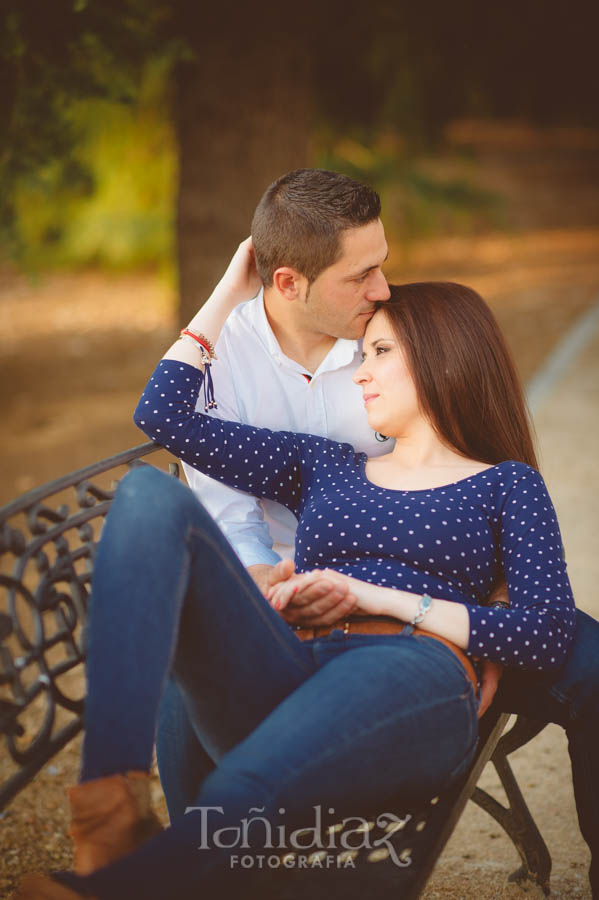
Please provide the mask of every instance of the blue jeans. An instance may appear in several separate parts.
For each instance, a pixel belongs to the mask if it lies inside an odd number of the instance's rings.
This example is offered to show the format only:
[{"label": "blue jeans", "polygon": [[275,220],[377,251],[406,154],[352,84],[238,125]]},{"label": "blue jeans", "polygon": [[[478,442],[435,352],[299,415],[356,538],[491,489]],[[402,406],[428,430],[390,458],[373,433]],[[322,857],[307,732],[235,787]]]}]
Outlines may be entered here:
[{"label": "blue jeans", "polygon": [[[532,719],[559,724],[566,730],[572,767],[573,782],[580,829],[591,851],[592,859],[589,874],[594,897],[599,898],[599,622],[577,609],[577,630],[565,663],[559,670],[542,673],[517,669],[506,669],[503,674],[495,701],[503,712],[522,714]],[[157,752],[160,774],[171,820],[182,814],[186,806],[214,765],[191,726],[178,686],[170,680],[160,711],[157,741]]]},{"label": "blue jeans", "polygon": [[[217,846],[216,829],[239,827],[254,807],[275,828],[301,827],[314,821],[316,807],[333,814],[331,821],[385,807],[392,795],[408,802],[432,795],[465,772],[475,752],[478,700],[459,660],[445,645],[426,637],[394,635],[345,635],[338,628],[325,638],[303,643],[265,600],[204,508],[185,485],[146,465],[123,478],[102,532],[94,573],[88,643],[86,721],[81,780],[150,766],[159,706],[167,685],[176,690],[206,770],[196,784],[195,751],[185,758],[179,791],[182,804],[198,807],[184,815],[173,815],[171,826],[133,854],[88,876],[60,876],[76,890],[112,900],[138,895],[150,900],[172,896],[202,896],[202,887],[227,877],[239,848]],[[264,830],[249,828],[248,841],[254,850],[264,843]]]},{"label": "blue jeans", "polygon": [[578,609],[576,633],[564,665],[558,670],[544,673],[506,669],[501,679],[496,701],[502,711],[521,714],[538,721],[557,723],[566,729],[577,811],[581,832],[591,851],[592,856],[589,874],[594,899],[599,897],[599,622]]}]

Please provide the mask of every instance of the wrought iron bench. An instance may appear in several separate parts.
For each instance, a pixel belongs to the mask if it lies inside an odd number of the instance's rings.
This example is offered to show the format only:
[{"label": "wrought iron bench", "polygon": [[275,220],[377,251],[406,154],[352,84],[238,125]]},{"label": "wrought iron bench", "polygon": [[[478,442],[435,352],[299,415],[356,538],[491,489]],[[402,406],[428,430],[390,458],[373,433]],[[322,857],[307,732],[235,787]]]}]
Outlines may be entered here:
[{"label": "wrought iron bench", "polygon": [[[99,529],[111,503],[116,483],[129,467],[144,464],[144,458],[163,449],[149,442],[67,475],[31,491],[0,509],[0,739],[7,749],[0,782],[0,810],[82,729],[84,641],[87,601]],[[544,725],[520,717],[505,734],[509,717],[491,708],[481,720],[478,755],[468,773],[453,788],[415,808],[406,809],[390,796],[386,814],[367,814],[361,827],[362,839],[337,837],[334,854],[342,854],[325,878],[322,856],[331,852],[317,848],[301,860],[281,854],[279,867],[256,876],[256,895],[264,898],[273,886],[273,895],[284,900],[300,897],[338,896],[343,898],[382,897],[392,893],[410,900],[420,895],[469,798],[493,816],[511,838],[521,858],[521,867],[509,877],[513,882],[534,882],[548,895],[551,857],[521,795],[507,756],[534,737]],[[508,798],[508,808],[475,785],[487,761],[492,760]],[[177,462],[162,462],[176,478],[179,473]],[[331,833],[339,833],[342,825],[333,825]]]}]

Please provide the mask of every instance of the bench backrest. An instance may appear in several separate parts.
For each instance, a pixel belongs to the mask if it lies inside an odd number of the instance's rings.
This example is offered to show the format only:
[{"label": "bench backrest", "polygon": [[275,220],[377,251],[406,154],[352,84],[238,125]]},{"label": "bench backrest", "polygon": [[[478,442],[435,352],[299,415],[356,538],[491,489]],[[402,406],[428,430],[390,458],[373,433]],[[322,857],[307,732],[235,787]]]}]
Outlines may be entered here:
[{"label": "bench backrest", "polygon": [[[9,752],[0,754],[0,810],[6,805],[37,771],[82,728],[84,693],[84,637],[90,581],[101,523],[109,509],[118,480],[131,466],[143,464],[142,459],[162,448],[149,442],[72,473],[33,490],[0,509],[0,739]],[[170,463],[171,472],[178,475],[178,465]]]}]

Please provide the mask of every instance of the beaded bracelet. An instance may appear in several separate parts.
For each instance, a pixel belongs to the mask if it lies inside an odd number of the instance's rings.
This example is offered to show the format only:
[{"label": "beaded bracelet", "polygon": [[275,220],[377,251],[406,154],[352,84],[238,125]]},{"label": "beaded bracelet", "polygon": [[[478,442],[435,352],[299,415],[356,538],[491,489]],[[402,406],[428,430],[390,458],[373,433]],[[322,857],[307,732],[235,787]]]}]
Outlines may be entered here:
[{"label": "beaded bracelet", "polygon": [[187,328],[180,331],[179,340],[187,340],[193,342],[194,346],[201,352],[201,361],[205,368],[203,380],[204,398],[204,408],[206,412],[217,407],[211,373],[211,359],[217,359],[212,343],[202,334],[197,334]]},{"label": "beaded bracelet", "polygon": [[203,345],[196,341],[186,334],[181,334],[178,339],[187,342],[195,347],[195,349],[199,351],[201,355],[200,358],[203,365],[205,366],[210,364],[211,360],[208,352]]},{"label": "beaded bracelet", "polygon": [[217,359],[212,342],[211,342],[201,333],[196,333],[187,328],[183,328],[180,333],[180,338],[188,337],[194,341],[203,348],[208,355],[207,361],[203,357],[202,362],[206,362],[212,359]]}]

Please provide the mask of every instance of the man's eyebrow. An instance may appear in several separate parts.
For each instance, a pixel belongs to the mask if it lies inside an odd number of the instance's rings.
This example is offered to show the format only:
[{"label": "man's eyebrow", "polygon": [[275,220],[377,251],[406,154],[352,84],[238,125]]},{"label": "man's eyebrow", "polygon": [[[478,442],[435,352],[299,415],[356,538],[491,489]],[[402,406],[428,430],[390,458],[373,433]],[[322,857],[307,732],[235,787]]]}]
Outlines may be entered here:
[{"label": "man's eyebrow", "polygon": [[361,277],[371,271],[377,268],[385,262],[387,261],[389,254],[388,250],[387,253],[383,261],[383,263],[379,264],[375,264],[368,267],[356,273],[351,274],[346,280],[352,280]]}]

